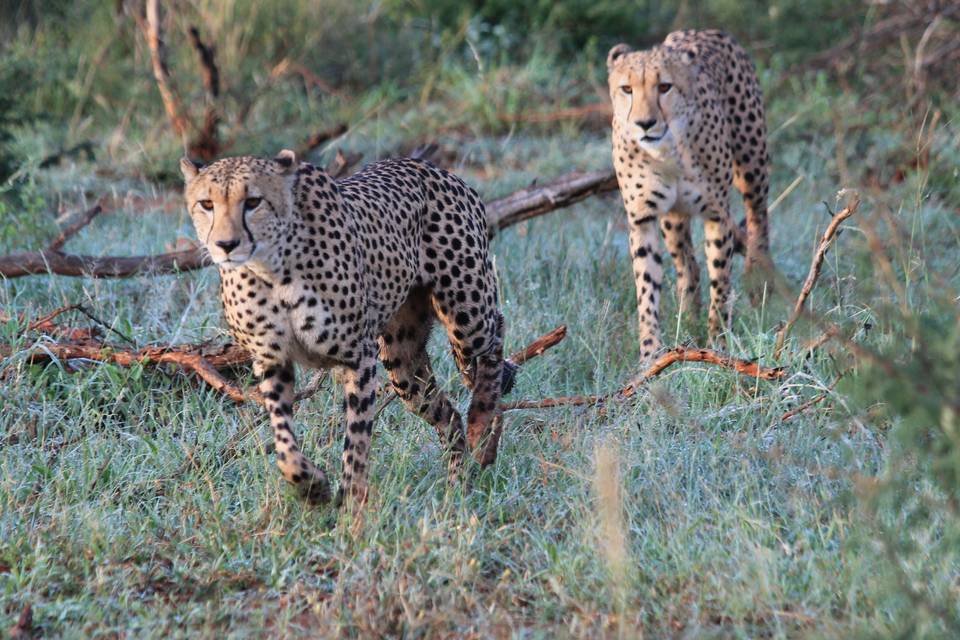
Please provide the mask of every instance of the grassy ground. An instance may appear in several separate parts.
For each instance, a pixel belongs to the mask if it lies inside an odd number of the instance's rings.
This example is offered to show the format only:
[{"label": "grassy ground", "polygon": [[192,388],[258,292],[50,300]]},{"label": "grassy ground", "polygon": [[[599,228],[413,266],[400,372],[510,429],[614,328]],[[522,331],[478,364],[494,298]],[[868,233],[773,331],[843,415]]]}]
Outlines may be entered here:
[{"label": "grassy ground", "polygon": [[[509,413],[498,463],[475,476],[470,493],[448,489],[433,430],[391,405],[376,426],[369,505],[359,518],[301,504],[285,486],[272,460],[266,416],[254,406],[238,407],[188,379],[148,369],[62,363],[40,368],[25,364],[23,351],[44,340],[12,320],[0,327],[0,338],[22,350],[2,363],[0,440],[0,628],[11,626],[24,605],[31,604],[38,633],[51,637],[466,636],[832,637],[947,634],[934,622],[917,623],[908,611],[919,606],[898,589],[874,521],[900,522],[897,505],[869,512],[858,501],[865,485],[889,465],[888,422],[863,414],[842,392],[829,391],[823,404],[785,423],[783,412],[823,392],[844,366],[827,348],[808,358],[799,344],[811,334],[800,326],[782,361],[790,375],[781,384],[759,383],[704,365],[675,366],[633,402],[604,408]],[[627,380],[637,369],[634,296],[621,203],[604,196],[506,231],[493,241],[507,322],[509,352],[562,322],[570,328],[564,344],[523,367],[513,398],[604,392]],[[828,106],[849,124],[846,150],[824,128],[824,95],[772,89],[770,124],[775,162],[773,198],[783,194],[772,216],[774,261],[790,283],[800,283],[836,192],[855,158],[883,157],[921,131],[884,132],[884,122],[861,122],[855,96]],[[180,275],[111,281],[36,276],[2,283],[0,307],[30,319],[63,304],[80,302],[140,344],[201,341],[224,334],[213,270]],[[490,198],[574,168],[595,168],[609,163],[607,132],[567,124],[492,131],[469,109],[450,116],[458,127],[435,138],[455,153],[452,167]],[[958,227],[950,208],[949,159],[960,155],[947,129],[928,168],[865,194],[864,216],[887,210],[913,235],[896,276],[917,303],[916,285],[955,262]],[[882,346],[897,334],[874,309],[885,296],[864,267],[863,233],[854,221],[831,253],[812,305],[833,320],[860,327],[865,345]],[[103,215],[69,245],[77,253],[152,253],[192,232],[182,207],[130,208]],[[382,96],[367,96],[368,113],[344,142],[370,159],[421,140],[453,98],[442,92],[412,106],[375,108]],[[98,175],[91,164],[68,164],[37,175],[36,193],[74,210],[89,193],[178,200],[177,186],[126,175]],[[337,469],[341,437],[338,391],[329,388],[298,407],[305,449],[329,470]],[[786,302],[773,295],[758,309],[739,303],[729,351],[770,364],[776,324],[786,316]],[[921,592],[949,597],[956,592],[957,560],[918,555],[906,567]],[[673,297],[666,295],[664,317],[675,342],[699,341],[704,322],[677,325]],[[432,346],[446,387],[459,389],[452,362],[438,335]],[[258,117],[251,146],[265,149],[295,130],[268,135],[268,112]],[[490,88],[465,78],[458,99],[478,102]],[[516,71],[517,92],[542,75],[542,67]],[[930,184],[945,174],[947,189],[932,197]],[[26,248],[22,238],[3,249]],[[39,137],[20,143],[44,146]]]}]

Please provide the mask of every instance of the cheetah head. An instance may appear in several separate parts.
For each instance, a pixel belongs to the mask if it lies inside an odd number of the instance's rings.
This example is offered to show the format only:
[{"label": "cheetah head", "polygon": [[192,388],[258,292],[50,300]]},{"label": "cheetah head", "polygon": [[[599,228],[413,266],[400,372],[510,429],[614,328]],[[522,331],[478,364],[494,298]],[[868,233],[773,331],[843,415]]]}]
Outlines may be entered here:
[{"label": "cheetah head", "polygon": [[665,147],[672,147],[684,140],[689,122],[696,106],[694,58],[692,53],[660,46],[646,51],[633,51],[627,44],[620,44],[610,50],[607,60],[609,88],[615,121],[619,122],[621,131],[642,149],[654,156],[662,154]]},{"label": "cheetah head", "polygon": [[293,212],[293,192],[298,164],[294,151],[282,150],[273,160],[250,157],[235,157],[223,159],[201,168],[185,157],[179,163],[185,180],[185,199],[199,239],[203,242],[213,262],[222,268],[234,268],[245,264],[260,271],[275,272],[280,260],[278,242],[285,237]]}]

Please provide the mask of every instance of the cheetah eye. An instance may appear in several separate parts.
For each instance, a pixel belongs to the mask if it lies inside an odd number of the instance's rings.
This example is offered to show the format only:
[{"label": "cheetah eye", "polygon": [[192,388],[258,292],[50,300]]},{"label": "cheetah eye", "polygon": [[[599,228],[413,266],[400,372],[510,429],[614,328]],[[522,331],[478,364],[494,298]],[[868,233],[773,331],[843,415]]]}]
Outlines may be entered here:
[{"label": "cheetah eye", "polygon": [[250,211],[255,209],[262,203],[262,198],[258,197],[247,198],[244,202],[244,206],[246,210]]},{"label": "cheetah eye", "polygon": [[632,87],[629,85],[623,85],[619,88],[623,93],[628,95],[632,94]]},{"label": "cheetah eye", "polygon": [[659,83],[657,87],[659,93],[664,94],[670,91],[673,85],[669,83]]},{"label": "cheetah eye", "polygon": [[197,203],[204,211],[209,212],[213,210],[214,205],[211,200],[207,199],[208,200],[201,200]]}]

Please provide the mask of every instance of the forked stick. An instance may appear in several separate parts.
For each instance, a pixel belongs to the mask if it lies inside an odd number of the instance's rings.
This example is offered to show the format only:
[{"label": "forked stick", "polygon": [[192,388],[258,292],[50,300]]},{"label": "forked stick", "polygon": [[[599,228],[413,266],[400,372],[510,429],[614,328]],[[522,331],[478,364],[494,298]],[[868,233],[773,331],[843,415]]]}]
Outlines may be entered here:
[{"label": "forked stick", "polygon": [[834,215],[830,223],[824,232],[810,266],[810,270],[795,304],[794,309],[789,319],[777,333],[774,354],[774,359],[780,359],[786,337],[792,327],[801,315],[804,306],[817,281],[826,254],[842,223],[856,213],[860,203],[859,197],[854,197],[853,201],[841,211]]},{"label": "forked stick", "polygon": [[502,410],[531,409],[541,409],[562,406],[588,406],[599,405],[611,400],[631,397],[646,383],[677,362],[702,362],[733,370],[747,376],[769,380],[778,380],[786,375],[785,369],[763,367],[752,361],[739,359],[707,349],[691,349],[683,347],[677,347],[667,352],[657,359],[646,371],[619,390],[603,395],[557,397],[538,400],[518,401],[501,405]]}]

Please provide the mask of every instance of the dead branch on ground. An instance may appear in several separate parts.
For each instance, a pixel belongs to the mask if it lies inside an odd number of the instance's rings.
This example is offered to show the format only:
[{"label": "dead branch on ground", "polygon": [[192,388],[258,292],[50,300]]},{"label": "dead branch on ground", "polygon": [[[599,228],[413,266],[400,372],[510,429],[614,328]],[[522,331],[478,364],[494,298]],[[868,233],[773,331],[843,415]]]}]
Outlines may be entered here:
[{"label": "dead branch on ground", "polygon": [[103,198],[97,204],[86,211],[74,222],[66,227],[47,247],[47,251],[56,252],[60,250],[67,241],[92,222],[93,219],[103,211]]},{"label": "dead branch on ground", "polygon": [[487,216],[488,232],[492,235],[496,232],[518,223],[558,209],[564,208],[594,195],[618,190],[619,186],[613,170],[586,173],[573,171],[544,186],[532,186],[487,204]]},{"label": "dead branch on ground", "polygon": [[834,215],[830,223],[822,236],[810,266],[810,270],[795,304],[794,309],[789,319],[777,333],[774,354],[774,359],[779,359],[783,349],[785,339],[791,328],[800,317],[806,301],[813,289],[819,276],[823,261],[842,223],[856,213],[860,203],[859,197],[855,196],[852,202],[841,211]]},{"label": "dead branch on ground", "polygon": [[[160,275],[199,269],[209,264],[203,249],[199,246],[187,250],[144,256],[91,256],[66,254],[56,250],[25,252],[0,256],[0,277],[13,278],[36,274],[53,274],[69,276],[86,276],[98,278],[120,278],[145,273]],[[567,174],[546,185],[528,187],[503,198],[492,201],[486,206],[489,234],[493,234],[515,224],[571,205],[596,194],[618,190],[616,177],[612,170],[587,173],[577,172]],[[345,158],[347,163],[342,171],[347,171],[351,158]]]},{"label": "dead branch on ground", "polygon": [[[219,371],[247,365],[251,362],[250,354],[239,346],[232,344],[213,349],[204,345],[176,345],[148,347],[136,350],[131,350],[89,339],[82,342],[40,342],[26,354],[27,361],[36,364],[53,361],[85,360],[109,363],[124,367],[130,367],[137,364],[148,366],[173,365],[186,372],[193,373],[213,389],[237,403],[251,401],[264,406],[264,399],[258,388],[245,389],[229,381]],[[540,337],[512,357],[517,365],[543,353],[551,347],[559,343],[566,335],[566,327],[562,326]],[[43,329],[49,333],[57,333],[60,328],[51,324],[52,319],[68,311],[81,309],[83,305],[67,305],[29,324],[28,330]],[[296,401],[312,396],[319,388],[322,378],[297,394]],[[0,358],[8,358],[15,354],[11,345],[0,345]]]},{"label": "dead branch on ground", "polygon": [[541,409],[562,406],[591,406],[600,405],[612,400],[625,399],[635,395],[637,391],[652,379],[674,364],[680,362],[701,362],[733,370],[743,375],[766,380],[776,380],[784,378],[787,372],[782,368],[773,368],[763,367],[753,361],[739,359],[708,349],[694,349],[683,347],[677,347],[661,355],[648,369],[624,387],[605,395],[570,396],[528,401],[517,401],[501,405],[502,410],[533,409]]},{"label": "dead branch on ground", "polygon": [[147,256],[95,256],[67,254],[49,250],[11,254],[0,257],[0,277],[13,278],[36,274],[46,274],[50,273],[69,276],[88,276],[98,278],[122,278],[144,273],[160,275],[198,269],[209,264],[201,248],[194,248],[186,250]]},{"label": "dead branch on ground", "polygon": [[820,394],[808,400],[794,408],[783,413],[780,417],[780,422],[784,422],[798,415],[804,413],[812,407],[826,399],[836,387],[840,381],[850,370],[847,370],[842,373]]}]

